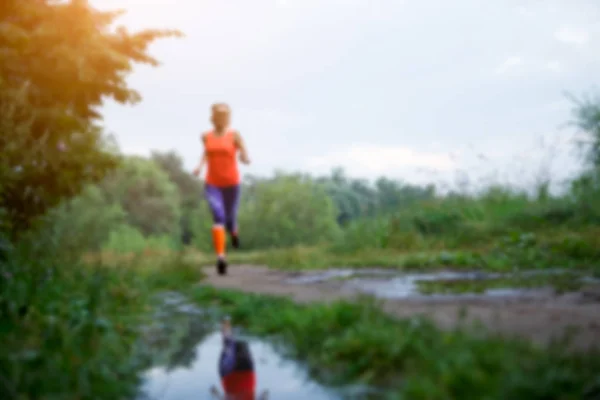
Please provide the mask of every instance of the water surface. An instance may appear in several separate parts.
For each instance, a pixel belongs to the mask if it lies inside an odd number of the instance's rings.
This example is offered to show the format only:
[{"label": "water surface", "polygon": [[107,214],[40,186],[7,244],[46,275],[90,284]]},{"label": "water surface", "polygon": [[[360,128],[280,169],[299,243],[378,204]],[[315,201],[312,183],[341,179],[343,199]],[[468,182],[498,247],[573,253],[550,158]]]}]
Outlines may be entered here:
[{"label": "water surface", "polygon": [[341,282],[342,289],[373,295],[377,297],[391,299],[448,299],[482,297],[494,298],[535,297],[547,296],[557,292],[577,290],[582,286],[595,280],[572,271],[560,270],[543,270],[521,271],[517,273],[496,273],[476,271],[441,271],[421,273],[407,273],[390,270],[372,269],[332,269],[325,271],[308,273],[288,279],[286,283],[302,285],[333,281]]},{"label": "water surface", "polygon": [[[217,365],[222,345],[221,333],[212,333],[192,350],[195,354],[194,361],[190,366],[182,366],[171,369],[163,367],[154,367],[145,374],[145,381],[142,389],[148,399],[179,400],[187,400],[210,399],[210,387],[214,385],[221,390],[218,376]],[[259,393],[264,389],[269,389],[270,399],[304,400],[308,399],[321,400],[336,400],[341,398],[332,391],[309,380],[303,368],[292,361],[283,359],[274,349],[271,345],[257,339],[248,339],[255,363]]]},{"label": "water surface", "polygon": [[[174,292],[168,292],[160,294],[157,307],[151,324],[144,329],[144,346],[152,349],[154,366],[144,374],[143,383],[140,388],[139,400],[188,400],[211,399],[210,388],[214,385],[221,391],[218,365],[222,344],[221,334],[216,329],[216,314],[210,310],[202,309],[187,301],[186,297]],[[266,388],[269,392],[269,399],[274,400],[280,399],[299,400],[309,399],[320,400],[336,400],[349,397],[311,380],[305,368],[299,363],[285,358],[268,342],[253,337],[242,337],[248,341],[254,359],[259,394]]]}]

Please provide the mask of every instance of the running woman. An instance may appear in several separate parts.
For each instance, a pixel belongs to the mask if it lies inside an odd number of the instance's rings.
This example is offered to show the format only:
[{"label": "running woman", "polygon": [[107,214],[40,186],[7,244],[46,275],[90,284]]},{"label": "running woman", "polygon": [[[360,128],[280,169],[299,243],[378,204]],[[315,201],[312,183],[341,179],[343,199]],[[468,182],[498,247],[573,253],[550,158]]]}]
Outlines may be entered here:
[{"label": "running woman", "polygon": [[201,139],[204,146],[204,151],[199,164],[193,171],[194,176],[200,176],[205,164],[207,165],[207,173],[205,179],[205,196],[211,210],[213,219],[212,235],[214,248],[217,256],[216,266],[218,274],[223,275],[227,274],[226,249],[226,229],[229,234],[234,248],[239,248],[239,242],[237,222],[237,212],[240,194],[240,184],[241,180],[236,157],[239,153],[239,160],[246,165],[251,163],[243,140],[239,132],[230,128],[231,111],[229,106],[223,102],[212,105],[211,112],[211,121],[213,125],[213,129],[202,134]]}]

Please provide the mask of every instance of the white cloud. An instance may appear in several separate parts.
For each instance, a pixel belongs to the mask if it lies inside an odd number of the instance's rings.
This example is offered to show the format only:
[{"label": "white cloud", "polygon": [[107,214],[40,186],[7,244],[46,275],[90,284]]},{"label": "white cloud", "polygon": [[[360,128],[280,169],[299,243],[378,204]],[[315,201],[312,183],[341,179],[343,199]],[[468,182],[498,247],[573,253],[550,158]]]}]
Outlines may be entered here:
[{"label": "white cloud", "polygon": [[570,44],[580,46],[584,45],[588,42],[589,38],[589,34],[585,31],[577,29],[570,27],[562,27],[557,31],[556,31],[554,36],[556,40],[566,44]]},{"label": "white cloud", "polygon": [[453,170],[455,163],[446,153],[424,152],[401,146],[387,146],[368,144],[352,146],[344,150],[321,156],[310,158],[307,166],[312,170],[328,170],[336,166],[344,167],[349,173],[361,176],[367,175],[372,176],[404,171],[416,168],[424,168],[441,171]]},{"label": "white cloud", "polygon": [[512,56],[508,58],[499,66],[495,70],[497,74],[504,74],[511,70],[520,66],[523,65],[523,61],[520,57],[516,56]]}]

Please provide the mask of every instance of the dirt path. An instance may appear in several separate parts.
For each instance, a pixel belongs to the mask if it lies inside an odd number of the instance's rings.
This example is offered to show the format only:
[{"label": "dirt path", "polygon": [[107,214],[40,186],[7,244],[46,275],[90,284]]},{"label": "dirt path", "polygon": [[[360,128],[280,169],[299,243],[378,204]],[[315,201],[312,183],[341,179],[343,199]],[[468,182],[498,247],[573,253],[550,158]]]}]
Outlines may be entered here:
[{"label": "dirt path", "polygon": [[[538,344],[544,345],[575,329],[573,345],[581,349],[596,347],[600,344],[600,296],[594,292],[590,296],[580,292],[557,296],[549,292],[545,295],[534,298],[508,298],[433,300],[414,299],[398,300],[382,300],[382,309],[395,317],[404,318],[419,315],[425,315],[443,329],[451,329],[478,321],[488,328],[490,333],[527,338]],[[229,275],[224,277],[216,275],[213,267],[203,268],[207,276],[204,283],[219,288],[233,289],[246,292],[288,297],[300,303],[355,298],[359,293],[346,288],[341,281],[328,281],[299,285],[286,282],[288,278],[302,276],[301,272],[290,272],[275,270],[264,267],[245,265],[231,266]]]}]

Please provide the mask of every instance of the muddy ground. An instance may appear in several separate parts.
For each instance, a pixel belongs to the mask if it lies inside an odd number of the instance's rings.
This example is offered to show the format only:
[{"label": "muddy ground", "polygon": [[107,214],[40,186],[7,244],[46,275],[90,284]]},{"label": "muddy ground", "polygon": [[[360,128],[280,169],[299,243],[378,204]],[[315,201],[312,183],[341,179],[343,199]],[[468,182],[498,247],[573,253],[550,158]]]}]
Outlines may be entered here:
[{"label": "muddy ground", "polygon": [[[489,334],[499,334],[505,336],[515,336],[528,339],[540,345],[546,345],[570,332],[574,335],[572,344],[575,348],[582,349],[600,346],[600,288],[593,286],[580,291],[557,295],[550,289],[538,291],[535,296],[527,296],[460,298],[449,298],[441,299],[429,298],[381,299],[381,306],[384,311],[399,318],[425,315],[443,329],[470,328],[475,321],[483,324]],[[217,276],[213,266],[204,268],[206,278],[203,283],[219,288],[233,289],[245,292],[289,297],[299,303],[328,301],[357,298],[359,292],[348,287],[340,280],[328,280],[306,284],[294,284],[287,282],[290,278],[297,278],[309,272],[293,272],[270,269],[266,267],[245,265],[233,265],[227,276]]]}]

